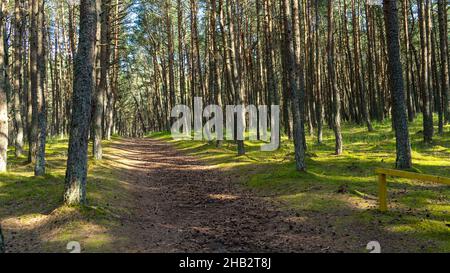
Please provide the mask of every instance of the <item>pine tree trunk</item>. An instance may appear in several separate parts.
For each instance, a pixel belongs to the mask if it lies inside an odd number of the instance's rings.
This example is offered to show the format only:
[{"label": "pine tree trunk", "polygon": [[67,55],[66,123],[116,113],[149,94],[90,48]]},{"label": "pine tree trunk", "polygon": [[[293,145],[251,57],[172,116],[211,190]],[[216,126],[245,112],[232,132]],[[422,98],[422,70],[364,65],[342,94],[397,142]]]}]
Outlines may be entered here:
[{"label": "pine tree trunk", "polygon": [[178,24],[178,52],[179,58],[178,56],[179,62],[179,89],[181,100],[181,104],[185,105],[187,103],[186,92],[185,68],[184,61],[185,61],[184,48],[184,36],[183,15],[183,11],[182,0],[177,0],[178,18],[177,22]]},{"label": "pine tree trunk", "polygon": [[103,136],[102,123],[104,112],[104,98],[107,86],[107,64],[108,60],[105,55],[106,51],[106,43],[107,19],[107,5],[106,0],[97,0],[97,34],[96,32],[97,40],[101,43],[96,47],[95,58],[99,67],[95,67],[96,78],[95,89],[94,91],[95,95],[93,99],[94,101],[92,125],[93,148],[93,155],[95,160],[102,160],[103,153],[102,150],[102,138]]},{"label": "pine tree trunk", "polygon": [[67,168],[65,182],[65,192],[64,197],[65,203],[71,205],[86,204],[86,197],[88,138],[90,127],[89,123],[91,116],[91,98],[94,86],[93,77],[94,56],[97,27],[96,0],[81,0],[80,5],[80,30],[78,52],[76,56],[74,70],[73,99],[73,103],[72,119],[70,131],[69,147]]},{"label": "pine tree trunk", "polygon": [[418,4],[419,8],[419,28],[420,32],[421,54],[421,75],[422,73],[421,83],[423,106],[422,104],[423,118],[423,125],[424,143],[432,143],[434,131],[433,124],[432,106],[431,103],[429,74],[428,41],[427,28],[428,14],[426,5],[423,2],[427,0],[419,0]]},{"label": "pine tree trunk", "polygon": [[448,58],[449,54],[448,49],[448,31],[447,22],[448,24],[447,16],[447,12],[448,4],[447,0],[439,0],[438,6],[439,28],[439,34],[441,62],[441,88],[442,92],[445,123],[450,123],[450,99],[449,76],[448,65],[449,61]]},{"label": "pine tree trunk", "polygon": [[20,157],[23,152],[23,139],[24,135],[23,128],[23,121],[21,111],[22,99],[22,75],[21,71],[22,59],[22,42],[23,29],[21,14],[21,6],[22,4],[20,0],[15,0],[14,27],[14,62],[13,66],[14,72],[14,79],[13,83],[14,91],[14,116],[16,132],[15,145],[15,156]]},{"label": "pine tree trunk", "polygon": [[[288,85],[290,89],[288,93],[292,94],[292,99],[294,122],[294,139],[295,151],[296,167],[298,171],[306,171],[305,154],[306,153],[304,140],[305,133],[302,118],[302,106],[304,106],[304,99],[301,94],[302,90],[298,88],[297,77],[296,71],[301,67],[297,67],[302,63],[297,61],[302,57],[300,56],[296,56],[294,37],[299,34],[299,29],[296,27],[293,28],[293,23],[298,25],[298,19],[297,15],[293,15],[292,12],[290,0],[284,0],[283,2],[284,20],[285,34],[288,51],[286,53],[286,71],[289,83]],[[301,86],[303,83],[303,76],[299,76],[301,80],[299,80]],[[304,71],[300,71],[299,74],[302,75]],[[294,1],[294,5],[299,2]],[[297,31],[293,32],[295,28]],[[296,55],[300,54],[298,51]]]},{"label": "pine tree trunk", "polygon": [[[238,47],[236,39],[238,39],[240,33],[236,33],[236,29],[234,21],[235,18],[233,14],[232,10],[234,6],[234,1],[229,0],[227,5],[229,28],[230,50],[230,55],[232,67],[233,81],[235,92],[236,105],[241,105],[244,103],[243,92],[242,79],[239,68],[240,67],[239,56],[238,52],[240,47]],[[237,151],[239,156],[244,155],[246,151],[245,150],[244,140],[237,140]],[[242,111],[242,116],[238,118],[245,120],[245,115]],[[235,127],[237,126],[237,122],[235,122]]]},{"label": "pine tree trunk", "polygon": [[37,32],[37,86],[35,98],[37,121],[36,154],[35,171],[35,176],[41,176],[45,175],[46,169],[45,150],[46,146],[47,126],[47,118],[45,96],[46,69],[45,44],[45,29],[44,4],[44,0],[37,0],[37,25],[39,26]]},{"label": "pine tree trunk", "polygon": [[361,61],[362,57],[360,51],[360,16],[359,8],[358,6],[358,13],[355,1],[357,0],[352,0],[352,9],[353,33],[354,51],[355,69],[354,76],[355,74],[356,90],[360,95],[360,99],[361,111],[362,117],[366,123],[369,132],[373,132],[373,128],[371,123],[369,110],[367,97],[366,90],[362,73],[362,66]]},{"label": "pine tree trunk", "polygon": [[29,67],[30,71],[29,75],[30,83],[30,91],[29,102],[31,106],[31,117],[29,127],[29,162],[35,164],[36,160],[37,145],[38,127],[37,103],[38,85],[38,73],[37,60],[38,52],[37,54],[38,42],[38,22],[37,18],[38,10],[38,0],[30,0],[30,48]]},{"label": "pine tree trunk", "polygon": [[0,172],[6,172],[7,168],[7,161],[8,139],[8,109],[7,94],[5,78],[5,66],[4,62],[5,48],[3,43],[5,31],[4,32],[5,24],[5,8],[4,1],[1,1],[0,6]]},{"label": "pine tree trunk", "polygon": [[341,96],[336,82],[335,59],[334,31],[334,0],[328,0],[328,44],[327,48],[328,56],[328,63],[329,85],[330,91],[332,95],[333,99],[332,107],[333,111],[333,128],[335,135],[335,155],[341,155],[343,151],[343,143],[341,129]]},{"label": "pine tree trunk", "polygon": [[323,115],[324,109],[322,95],[322,88],[321,81],[322,83],[321,72],[320,35],[319,32],[320,19],[319,10],[319,0],[315,0],[314,10],[315,14],[315,26],[316,24],[314,36],[315,40],[314,47],[315,45],[315,84],[316,104],[316,108],[317,130],[318,134],[317,137],[317,141],[320,145],[323,140],[323,122],[324,118]]},{"label": "pine tree trunk", "polygon": [[405,76],[406,74],[406,82],[407,98],[408,120],[412,122],[414,120],[414,116],[412,104],[411,75],[411,64],[409,56],[410,56],[410,43],[408,21],[408,17],[409,15],[408,10],[409,4],[408,0],[403,0],[402,3],[403,17],[404,47],[405,53],[406,71]]},{"label": "pine tree trunk", "polygon": [[412,167],[411,152],[411,148],[409,136],[407,113],[405,101],[405,97],[402,66],[400,56],[399,31],[398,10],[396,0],[384,0],[384,12],[387,41],[387,46],[389,58],[389,63],[388,67],[390,76],[389,79],[393,102],[393,119],[396,137],[397,155],[396,167],[399,169],[408,169]]}]

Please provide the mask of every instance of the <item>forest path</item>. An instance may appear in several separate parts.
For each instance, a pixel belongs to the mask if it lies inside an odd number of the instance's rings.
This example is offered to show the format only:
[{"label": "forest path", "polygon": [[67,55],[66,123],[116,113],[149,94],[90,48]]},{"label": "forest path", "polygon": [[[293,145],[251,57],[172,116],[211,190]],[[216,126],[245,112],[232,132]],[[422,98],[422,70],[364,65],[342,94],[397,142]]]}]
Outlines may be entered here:
[{"label": "forest path", "polygon": [[218,169],[208,166],[193,157],[185,155],[165,142],[149,139],[128,139],[115,142],[111,147],[115,153],[106,156],[113,157],[118,166],[117,173],[121,180],[127,183],[134,197],[134,202],[128,206],[132,214],[122,220],[122,227],[118,235],[127,237],[127,243],[116,251],[135,252],[320,252],[361,251],[366,246],[348,240],[348,235],[337,239],[332,226],[333,219],[319,213],[312,215],[301,215],[284,211],[267,201],[236,185],[234,178]]}]

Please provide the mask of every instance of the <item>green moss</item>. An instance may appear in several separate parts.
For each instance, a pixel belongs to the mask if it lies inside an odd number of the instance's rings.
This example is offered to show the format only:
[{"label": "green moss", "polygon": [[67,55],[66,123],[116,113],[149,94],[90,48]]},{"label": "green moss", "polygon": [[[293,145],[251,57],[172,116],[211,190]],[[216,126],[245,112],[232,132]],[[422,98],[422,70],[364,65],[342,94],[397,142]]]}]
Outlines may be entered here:
[{"label": "green moss", "polygon": [[[261,195],[270,197],[281,202],[286,209],[309,212],[325,212],[337,215],[339,211],[348,210],[350,215],[339,225],[344,229],[351,228],[355,223],[360,222],[370,225],[375,221],[381,221],[386,231],[396,234],[404,234],[425,241],[432,241],[436,247],[425,251],[449,251],[450,241],[450,187],[394,178],[389,178],[389,193],[391,212],[384,215],[377,212],[377,198],[378,190],[377,179],[374,172],[376,168],[393,168],[395,164],[395,140],[390,121],[386,119],[384,123],[374,122],[375,131],[368,133],[366,128],[348,124],[343,124],[344,154],[339,157],[334,156],[334,133],[330,130],[325,130],[322,144],[316,144],[316,138],[308,137],[308,172],[302,174],[295,171],[293,143],[284,137],[280,150],[266,154],[258,149],[261,143],[246,143],[247,154],[242,157],[236,157],[236,146],[234,142],[226,142],[218,149],[214,144],[194,141],[173,141],[168,133],[158,133],[149,137],[171,142],[179,149],[196,156],[222,169],[237,173],[242,179],[242,185],[256,191]],[[414,123],[410,124],[414,168],[409,171],[449,177],[450,173],[450,126],[446,126],[444,135],[435,137],[433,145],[423,144],[421,117]]]},{"label": "green moss", "polygon": [[[0,174],[0,220],[10,220],[19,221],[20,225],[15,227],[17,233],[26,233],[29,229],[34,230],[42,235],[41,250],[51,252],[66,252],[66,244],[71,241],[77,241],[81,243],[84,251],[89,252],[103,252],[113,251],[113,247],[119,239],[112,236],[113,230],[118,224],[117,214],[126,213],[124,203],[130,200],[129,194],[118,181],[112,162],[107,160],[95,162],[90,159],[87,189],[89,206],[81,207],[65,207],[62,201],[68,144],[67,139],[49,139],[46,147],[47,165],[47,175],[43,177],[34,177],[32,164],[26,164],[26,157],[15,158],[11,150],[9,156],[8,173]],[[104,150],[108,151],[110,142],[104,142]]]}]

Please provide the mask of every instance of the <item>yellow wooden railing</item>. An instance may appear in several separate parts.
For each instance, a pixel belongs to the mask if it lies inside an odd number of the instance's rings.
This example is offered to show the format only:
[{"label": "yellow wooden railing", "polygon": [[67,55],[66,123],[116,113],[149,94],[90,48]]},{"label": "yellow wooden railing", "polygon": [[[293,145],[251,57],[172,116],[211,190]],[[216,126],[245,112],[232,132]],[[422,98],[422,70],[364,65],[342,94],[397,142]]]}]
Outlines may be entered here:
[{"label": "yellow wooden railing", "polygon": [[430,182],[434,183],[450,185],[450,178],[428,175],[397,170],[387,169],[377,169],[376,174],[378,175],[379,183],[379,201],[380,211],[385,212],[388,210],[388,203],[387,176],[397,177],[426,182]]}]

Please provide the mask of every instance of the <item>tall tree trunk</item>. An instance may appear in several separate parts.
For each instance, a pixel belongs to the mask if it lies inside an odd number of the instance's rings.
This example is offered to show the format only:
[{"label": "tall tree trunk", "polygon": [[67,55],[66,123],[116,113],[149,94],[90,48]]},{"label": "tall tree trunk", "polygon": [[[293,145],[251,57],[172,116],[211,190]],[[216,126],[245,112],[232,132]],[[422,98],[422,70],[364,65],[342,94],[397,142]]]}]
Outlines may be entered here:
[{"label": "tall tree trunk", "polygon": [[86,198],[88,138],[90,128],[91,108],[91,96],[93,92],[94,85],[93,78],[94,54],[95,48],[97,23],[96,0],[80,0],[80,30],[78,52],[76,56],[74,71],[73,107],[69,143],[69,147],[65,186],[64,200],[68,205],[86,204]]},{"label": "tall tree trunk", "polygon": [[[211,0],[210,15],[211,42],[212,54],[213,54],[211,63],[212,67],[212,71],[214,78],[213,86],[214,88],[214,103],[220,107],[222,107],[222,84],[220,70],[219,66],[220,60],[220,52],[218,48],[217,39],[216,29],[217,21],[217,0]],[[217,139],[216,145],[219,147],[223,142]]]},{"label": "tall tree trunk", "polygon": [[[299,56],[296,56],[295,45],[295,35],[299,35],[299,30],[295,26],[296,31],[293,30],[293,22],[298,25],[298,16],[292,14],[290,0],[284,0],[283,2],[284,20],[285,34],[288,51],[286,53],[286,65],[289,84],[289,93],[292,94],[292,99],[294,122],[294,139],[295,151],[296,167],[298,171],[306,171],[305,155],[306,153],[304,139],[305,132],[304,130],[302,118],[302,103],[304,106],[304,99],[300,93],[302,92],[298,87],[296,73],[297,69],[300,69],[298,60],[303,57]],[[298,4],[298,2],[294,1],[294,5]],[[299,81],[301,86],[303,79]],[[299,74],[303,74],[303,71],[300,71]],[[297,52],[297,55],[302,53]],[[297,9],[293,10],[297,12]],[[298,76],[301,78],[304,76]]]},{"label": "tall tree trunk", "polygon": [[45,158],[45,154],[47,130],[47,120],[45,96],[46,69],[45,44],[45,27],[44,4],[44,0],[37,0],[37,24],[39,26],[37,32],[37,86],[35,98],[37,121],[37,129],[36,158],[35,169],[34,171],[36,176],[44,176],[46,164]]},{"label": "tall tree trunk", "polygon": [[37,61],[38,55],[37,51],[38,45],[38,23],[37,19],[38,11],[38,0],[30,0],[30,54],[29,65],[30,91],[29,102],[31,105],[32,114],[31,118],[29,140],[29,162],[35,164],[36,160],[37,144],[38,128],[37,101],[37,97],[39,85],[38,80],[38,72]]},{"label": "tall tree trunk", "polygon": [[393,121],[395,130],[396,138],[397,154],[396,167],[400,169],[408,169],[412,167],[411,148],[409,137],[408,122],[405,101],[405,94],[404,89],[403,74],[400,56],[399,31],[398,10],[396,0],[384,0],[384,13],[387,41],[387,46],[389,58],[389,63],[388,67],[390,76],[389,79],[393,102]]},{"label": "tall tree trunk", "polygon": [[5,31],[4,30],[5,26],[6,2],[2,0],[0,4],[0,172],[6,172],[7,168],[7,160],[8,138],[8,106],[6,85],[5,76],[5,66],[4,62],[5,50],[4,43],[3,43]]},{"label": "tall tree trunk", "polygon": [[[275,72],[275,55],[273,43],[274,37],[274,29],[272,9],[272,5],[271,0],[264,0],[264,8],[265,40],[265,60],[267,69],[266,70],[267,85],[268,97],[268,103],[272,105],[279,105],[280,103],[278,92],[277,82]],[[283,115],[285,118],[284,122],[289,125],[289,120],[288,105],[283,106]],[[288,136],[290,134],[288,125],[285,132]],[[285,101],[289,101],[289,97],[285,96],[284,99]]]},{"label": "tall tree trunk", "polygon": [[428,16],[427,5],[423,4],[425,0],[418,0],[419,12],[419,27],[420,31],[421,55],[421,75],[422,73],[421,83],[423,106],[422,104],[423,118],[423,125],[424,143],[431,143],[433,139],[434,130],[433,125],[433,118],[430,91],[429,71],[428,44],[427,26]]},{"label": "tall tree trunk", "polygon": [[170,109],[174,108],[177,103],[176,99],[175,90],[175,81],[174,62],[175,54],[174,52],[172,22],[170,11],[171,11],[171,0],[165,0],[165,16],[167,36],[168,52],[169,79],[169,97]]},{"label": "tall tree trunk", "polygon": [[103,155],[102,148],[103,128],[102,123],[105,112],[104,113],[105,103],[105,96],[108,91],[108,76],[110,53],[110,23],[109,19],[111,3],[109,0],[96,0],[101,2],[99,14],[100,14],[100,31],[100,42],[98,55],[100,66],[100,77],[98,87],[95,91],[96,92],[93,120],[93,136],[94,140],[93,145],[93,155],[95,160],[102,160]]},{"label": "tall tree trunk", "polygon": [[360,95],[360,100],[361,110],[362,116],[366,123],[369,132],[373,132],[373,128],[371,123],[367,97],[363,76],[361,60],[362,58],[360,51],[360,9],[356,7],[356,0],[352,0],[352,9],[353,33],[354,51],[355,69],[354,76],[355,74],[356,88],[357,91]]},{"label": "tall tree trunk", "polygon": [[[292,17],[287,19],[292,21],[292,38],[294,49],[295,64],[294,67],[295,78],[297,82],[297,86],[296,95],[298,99],[300,114],[300,121],[301,127],[298,135],[304,139],[300,142],[304,145],[305,152],[307,149],[306,137],[305,130],[305,121],[307,116],[309,117],[309,127],[311,131],[313,130],[312,119],[310,114],[306,115],[307,111],[309,114],[309,109],[306,108],[307,101],[306,97],[305,82],[305,59],[308,54],[302,55],[302,39],[300,25],[299,0],[292,0],[292,12],[289,10],[290,13],[292,13]],[[294,92],[288,92],[292,94]],[[304,45],[305,49],[307,47]]]},{"label": "tall tree trunk", "polygon": [[334,22],[334,0],[328,0],[328,44],[327,48],[328,56],[328,68],[329,86],[333,99],[333,107],[332,105],[333,113],[333,128],[335,135],[335,155],[341,155],[343,151],[343,143],[341,129],[341,96],[336,82],[335,59]]},{"label": "tall tree trunk", "polygon": [[182,0],[177,0],[178,18],[177,22],[178,24],[178,52],[179,58],[178,56],[179,66],[179,89],[181,100],[181,104],[185,105],[187,103],[186,92],[185,68],[184,40],[183,11],[183,9]]},{"label": "tall tree trunk", "polygon": [[444,115],[445,119],[445,123],[450,123],[450,99],[449,76],[449,72],[448,68],[449,62],[448,58],[449,54],[448,47],[448,27],[447,12],[448,4],[447,0],[439,0],[438,6],[439,28],[440,53],[441,57],[441,88],[443,100]]},{"label": "tall tree trunk", "polygon": [[[230,52],[230,56],[232,65],[233,73],[233,82],[235,90],[236,105],[242,105],[244,102],[242,79],[241,75],[239,71],[240,63],[239,53],[240,46],[238,46],[236,41],[236,37],[240,37],[240,33],[236,33],[236,29],[234,21],[235,18],[232,11],[234,9],[235,3],[233,0],[228,0],[227,3],[228,18],[229,26]],[[243,140],[237,140],[237,151],[239,156],[244,155],[245,153],[245,146]],[[240,119],[245,120],[245,115],[242,111]],[[237,126],[237,121],[234,125]]]},{"label": "tall tree trunk", "polygon": [[414,118],[412,96],[411,75],[411,71],[410,66],[411,68],[410,55],[410,37],[408,24],[408,20],[409,12],[408,14],[409,0],[402,0],[403,19],[404,45],[405,54],[406,70],[406,82],[407,98],[406,96],[407,101],[408,117],[409,121],[413,122]]},{"label": "tall tree trunk", "polygon": [[14,27],[14,62],[13,66],[14,72],[14,80],[13,84],[14,90],[14,116],[16,132],[15,147],[15,156],[20,157],[23,152],[23,139],[24,135],[23,128],[23,121],[21,111],[21,100],[23,91],[22,88],[22,75],[21,71],[22,59],[22,47],[23,39],[22,41],[23,31],[22,19],[21,17],[22,13],[21,9],[23,3],[19,0],[15,0]]},{"label": "tall tree trunk", "polygon": [[315,76],[315,83],[316,105],[316,109],[317,129],[318,133],[317,137],[317,141],[320,145],[323,140],[323,113],[324,109],[322,95],[322,88],[321,81],[322,83],[321,73],[321,69],[320,38],[319,28],[320,22],[319,0],[315,0],[314,10],[315,14],[315,29],[314,33],[315,41],[315,72],[314,70]]},{"label": "tall tree trunk", "polygon": [[113,70],[112,68],[111,86],[108,93],[107,118],[107,124],[106,139],[110,141],[111,136],[114,132],[115,124],[115,112],[116,100],[118,92],[119,84],[119,57],[119,41],[120,23],[119,0],[115,0],[114,25],[114,42],[112,64]]}]

